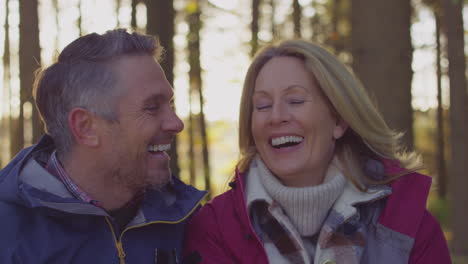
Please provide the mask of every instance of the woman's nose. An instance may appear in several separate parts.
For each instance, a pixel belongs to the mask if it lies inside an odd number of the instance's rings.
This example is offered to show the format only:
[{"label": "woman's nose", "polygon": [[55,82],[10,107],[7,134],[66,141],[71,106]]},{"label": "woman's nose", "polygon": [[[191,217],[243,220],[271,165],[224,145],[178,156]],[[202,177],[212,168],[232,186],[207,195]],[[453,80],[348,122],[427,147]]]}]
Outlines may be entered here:
[{"label": "woman's nose", "polygon": [[272,125],[276,125],[286,123],[284,122],[289,122],[291,116],[287,107],[284,103],[276,103],[272,105],[272,107],[270,117],[270,121]]}]

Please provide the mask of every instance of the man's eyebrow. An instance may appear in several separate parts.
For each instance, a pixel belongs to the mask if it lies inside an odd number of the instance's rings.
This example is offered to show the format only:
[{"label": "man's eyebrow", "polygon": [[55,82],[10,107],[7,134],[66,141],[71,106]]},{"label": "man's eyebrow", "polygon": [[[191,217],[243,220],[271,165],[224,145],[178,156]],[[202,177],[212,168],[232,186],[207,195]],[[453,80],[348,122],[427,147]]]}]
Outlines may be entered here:
[{"label": "man's eyebrow", "polygon": [[145,99],[144,98],[143,104],[148,104],[164,100],[166,96],[165,96],[162,94],[154,94],[150,96]]}]

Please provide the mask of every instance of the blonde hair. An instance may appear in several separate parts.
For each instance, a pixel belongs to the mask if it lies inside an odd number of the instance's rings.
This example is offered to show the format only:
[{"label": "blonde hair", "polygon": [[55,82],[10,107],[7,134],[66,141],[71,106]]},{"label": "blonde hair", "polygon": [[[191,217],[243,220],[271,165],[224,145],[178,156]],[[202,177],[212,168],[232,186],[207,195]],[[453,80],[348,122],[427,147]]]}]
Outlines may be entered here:
[{"label": "blonde hair", "polygon": [[[406,152],[400,143],[401,134],[390,129],[363,86],[348,68],[334,56],[318,45],[302,40],[288,40],[261,49],[256,55],[247,72],[244,83],[240,105],[239,126],[239,140],[240,158],[237,165],[239,171],[243,172],[247,171],[250,163],[256,154],[256,150],[251,130],[251,120],[253,108],[252,99],[257,77],[263,66],[274,57],[289,56],[303,60],[306,68],[315,78],[328,101],[331,109],[337,116],[345,121],[349,127],[344,136],[337,141],[335,153],[344,166],[345,174],[359,189],[366,190],[365,184],[385,184],[409,172],[419,168],[419,158],[414,152]],[[406,171],[393,175],[388,175],[384,179],[376,180],[365,173],[360,160],[361,155],[374,159],[387,159],[399,161],[400,165]]]}]

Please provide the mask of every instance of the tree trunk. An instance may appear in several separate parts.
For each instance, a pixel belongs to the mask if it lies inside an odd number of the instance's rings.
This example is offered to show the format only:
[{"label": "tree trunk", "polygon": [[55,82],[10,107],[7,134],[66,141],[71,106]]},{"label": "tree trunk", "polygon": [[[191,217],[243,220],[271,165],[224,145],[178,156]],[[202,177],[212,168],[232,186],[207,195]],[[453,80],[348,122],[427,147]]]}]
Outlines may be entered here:
[{"label": "tree trunk", "polygon": [[196,169],[197,159],[195,153],[195,135],[198,127],[195,122],[199,120],[198,116],[193,113],[194,94],[197,93],[201,84],[200,54],[199,41],[199,32],[201,24],[198,7],[198,3],[196,2],[189,2],[188,5],[193,8],[188,8],[187,21],[189,28],[187,39],[188,44],[187,48],[188,54],[188,61],[190,66],[189,75],[189,107],[190,105],[188,130],[189,142],[188,160],[190,183],[195,184],[197,176]]},{"label": "tree trunk", "polygon": [[297,38],[301,38],[302,34],[301,33],[301,27],[302,11],[301,4],[300,6],[299,0],[293,0],[293,17],[294,33],[294,37]]},{"label": "tree trunk", "polygon": [[440,41],[441,35],[441,26],[440,15],[437,10],[434,12],[436,32],[436,57],[437,79],[437,103],[438,101],[437,110],[437,162],[438,176],[437,181],[438,185],[437,192],[440,199],[446,199],[446,191],[447,179],[445,161],[445,144],[444,139],[445,135],[444,130],[443,107],[442,102],[442,81],[441,58],[441,45]]},{"label": "tree trunk", "polygon": [[[23,148],[24,144],[23,120],[22,107],[18,106],[13,106],[12,103],[13,97],[16,95],[12,94],[9,101],[10,107],[10,114],[11,112],[10,119],[10,153],[12,157],[14,156]],[[10,56],[4,59],[8,59],[8,64],[10,67],[10,74],[11,72],[11,65]],[[10,89],[12,89],[12,85],[10,85]],[[14,113],[20,113],[18,114],[12,114]],[[10,10],[7,11],[10,12]]]},{"label": "tree trunk", "polygon": [[[83,17],[82,17],[84,13],[82,10],[82,5],[81,0],[77,2],[77,6],[79,14],[77,22],[78,27],[79,31],[79,35],[82,36],[84,35],[83,26]],[[59,8],[58,7],[58,0],[52,0],[54,7],[55,5],[56,15],[56,21],[58,22]],[[58,35],[57,37],[57,43],[58,43]],[[57,50],[58,49],[58,45],[57,46]],[[58,50],[57,51],[57,53],[59,53]],[[58,25],[58,23],[57,22],[57,27]],[[59,32],[58,30],[57,32]]]},{"label": "tree trunk", "polygon": [[340,0],[333,0],[332,7],[332,20],[331,25],[332,23],[332,31],[330,37],[330,42],[332,47],[333,47],[335,55],[338,55],[341,51],[342,49],[340,43],[340,35],[338,26],[340,19]]},{"label": "tree trunk", "polygon": [[[30,1],[20,1],[20,45],[19,61],[20,69],[20,120],[24,120],[24,108],[27,103],[29,103],[33,106],[31,119],[25,121],[32,122],[32,143],[36,143],[42,134],[42,125],[32,99],[32,86],[34,79],[34,72],[40,65],[39,27],[38,26],[38,4],[37,0],[32,0]],[[20,124],[20,134],[24,136],[24,132],[31,133],[31,131],[24,131],[24,124]]]},{"label": "tree trunk", "polygon": [[116,22],[117,28],[120,28],[121,26],[120,19],[119,17],[120,11],[122,4],[122,0],[115,0],[116,2],[115,1],[116,7]]},{"label": "tree trunk", "polygon": [[202,152],[204,172],[205,186],[206,190],[210,191],[209,192],[206,199],[210,200],[211,198],[211,177],[210,168],[208,143],[208,139],[206,123],[204,112],[204,102],[203,93],[201,89],[199,93],[200,111],[200,128],[202,143]]},{"label": "tree trunk", "polygon": [[173,46],[175,12],[172,0],[158,1],[150,0],[146,0],[147,14],[147,34],[157,36],[159,39],[161,44],[165,49],[164,57],[161,65],[169,82],[173,85],[174,74],[173,76],[174,60],[174,44]]},{"label": "tree trunk", "polygon": [[[58,59],[59,55],[59,35],[61,35],[57,32],[60,32],[60,23],[59,19],[60,9],[58,2],[58,0],[53,0],[51,1],[53,8],[54,12],[55,10],[54,16],[57,33],[55,36],[54,41],[55,48],[54,51],[54,60]],[[81,36],[83,35],[82,26],[82,18],[81,1],[78,1],[78,7],[79,15],[77,23],[78,25],[80,37]]]},{"label": "tree trunk", "polygon": [[412,59],[412,48],[410,34],[411,2],[407,0],[375,0],[371,1],[365,0],[352,0],[352,45],[353,67],[357,75],[371,94],[375,96],[378,107],[391,128],[405,133],[402,139],[404,145],[409,149],[413,149],[413,115],[411,103]]},{"label": "tree trunk", "polygon": [[[316,11],[313,16],[310,19],[310,26],[312,30],[312,34],[311,39],[313,42],[319,43],[319,37],[322,32],[321,27],[320,20],[320,16],[319,16]],[[311,4],[314,9],[317,10],[318,4],[316,1],[317,0],[312,0]]]},{"label": "tree trunk", "polygon": [[[4,73],[3,80],[4,86],[3,86],[5,93],[4,102],[9,105],[11,104],[10,95],[10,91],[11,87],[10,82],[11,78],[10,71],[10,51],[9,28],[9,6],[8,8],[9,1],[7,0],[5,2],[5,35],[4,44],[3,65]],[[12,143],[10,139],[10,118],[5,118],[5,116],[1,122],[5,125],[0,129],[6,133],[3,133],[3,138],[8,145],[4,147],[2,151],[8,152],[2,156],[6,158],[6,162],[14,154],[10,153],[11,151],[11,145]],[[0,165],[3,169],[4,165],[3,162],[0,161]],[[8,111],[8,115],[11,113]],[[0,158],[2,155],[0,153]]]},{"label": "tree trunk", "polygon": [[260,9],[261,0],[252,0],[252,11],[251,32],[251,57],[253,57],[257,51],[259,47],[258,35],[259,31],[259,25],[260,13],[259,9]]},{"label": "tree trunk", "polygon": [[[173,5],[173,0],[158,1],[150,0],[146,0],[145,2],[147,9],[147,18],[146,33],[150,35],[158,36],[161,44],[165,49],[164,57],[161,65],[165,73],[168,80],[172,86],[174,79],[173,71],[174,65],[174,44],[173,46],[175,11]],[[177,177],[179,176],[180,168],[178,164],[177,141],[176,137],[171,145],[170,157],[171,156],[170,166],[173,174]]]},{"label": "tree trunk", "polygon": [[188,45],[190,69],[189,74],[191,95],[195,91],[198,95],[198,100],[200,109],[199,120],[199,126],[202,145],[202,154],[204,174],[205,189],[209,191],[211,190],[211,180],[208,145],[207,131],[204,110],[204,99],[202,85],[200,58],[200,31],[202,26],[200,0],[193,0],[194,7],[197,7],[188,15],[189,25],[189,30]]},{"label": "tree trunk", "polygon": [[189,180],[191,185],[195,185],[196,179],[196,172],[195,168],[196,160],[194,148],[195,146],[194,133],[195,133],[193,116],[192,107],[193,102],[192,97],[192,91],[190,91],[189,100],[189,115],[188,126],[187,131],[189,140],[188,153],[188,161],[187,159],[189,170]]},{"label": "tree trunk", "polygon": [[137,29],[136,14],[136,7],[138,3],[138,0],[131,0],[131,28],[135,31]]},{"label": "tree trunk", "polygon": [[468,257],[468,225],[468,210],[463,209],[468,203],[468,193],[466,189],[468,185],[468,116],[468,104],[467,85],[465,73],[466,69],[466,59],[464,51],[464,35],[462,11],[462,1],[444,0],[444,15],[446,23],[447,33],[447,48],[449,64],[450,96],[451,146],[451,191],[452,197],[451,204],[452,234],[453,232],[452,251],[455,256],[461,256]]},{"label": "tree trunk", "polygon": [[272,40],[273,42],[277,40],[278,39],[278,35],[276,21],[275,22],[276,6],[276,0],[270,0],[271,10],[271,17],[270,17]]}]

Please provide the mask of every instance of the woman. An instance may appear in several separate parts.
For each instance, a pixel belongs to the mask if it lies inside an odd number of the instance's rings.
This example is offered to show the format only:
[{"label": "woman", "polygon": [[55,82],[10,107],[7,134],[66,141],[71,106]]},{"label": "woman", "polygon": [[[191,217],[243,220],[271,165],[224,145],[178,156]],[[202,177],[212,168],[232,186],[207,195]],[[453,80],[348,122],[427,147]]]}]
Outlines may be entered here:
[{"label": "woman", "polygon": [[242,94],[239,127],[239,141],[241,156],[231,190],[219,196],[202,208],[190,222],[187,232],[185,252],[187,259],[200,259],[202,263],[450,263],[447,245],[439,224],[425,207],[431,181],[429,177],[414,172],[419,165],[414,153],[404,153],[398,142],[400,135],[389,128],[361,85],[345,66],[323,48],[301,40],[290,40],[263,49],[256,56],[247,73]]}]

